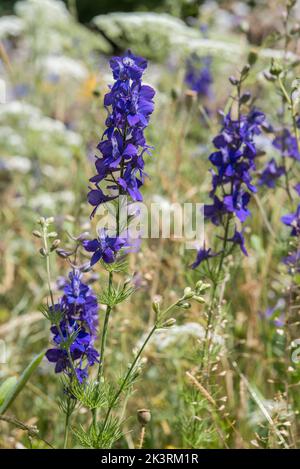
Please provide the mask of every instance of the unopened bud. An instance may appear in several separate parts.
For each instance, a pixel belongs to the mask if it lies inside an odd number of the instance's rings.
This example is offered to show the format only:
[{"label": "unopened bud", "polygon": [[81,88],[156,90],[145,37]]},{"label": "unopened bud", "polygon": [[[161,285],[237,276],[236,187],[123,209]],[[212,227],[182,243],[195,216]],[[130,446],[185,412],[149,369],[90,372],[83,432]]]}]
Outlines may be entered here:
[{"label": "unopened bud", "polygon": [[205,304],[205,299],[202,297],[197,295],[192,298],[199,303],[203,304],[204,302]]},{"label": "unopened bud", "polygon": [[153,311],[157,314],[161,313],[160,312],[160,304],[158,302],[154,301],[153,300],[152,307]]},{"label": "unopened bud", "polygon": [[42,257],[48,256],[47,255],[47,250],[46,252],[45,248],[41,248],[39,251]]},{"label": "unopened bud", "polygon": [[241,76],[244,78],[246,77],[249,72],[250,68],[250,65],[248,64],[246,64],[243,68],[241,72]]},{"label": "unopened bud", "polygon": [[141,423],[143,426],[147,424],[151,421],[151,411],[148,409],[139,409],[137,412],[137,416],[139,423]]},{"label": "unopened bud", "polygon": [[271,67],[270,66],[270,71],[271,75],[275,76],[279,76],[281,73],[283,69],[281,65],[278,61],[274,60],[272,60]]},{"label": "unopened bud", "polygon": [[248,62],[250,66],[254,65],[256,63],[258,56],[257,52],[255,50],[251,50],[248,55]]},{"label": "unopened bud", "polygon": [[189,299],[193,297],[194,296],[194,292],[190,287],[186,287],[184,290],[184,299]]},{"label": "unopened bud", "polygon": [[238,85],[239,81],[238,79],[233,76],[230,76],[229,79],[230,83],[234,86]]},{"label": "unopened bud", "polygon": [[207,283],[205,283],[201,280],[199,280],[196,284],[196,292],[199,293],[204,291],[208,289],[211,285]]},{"label": "unopened bud", "polygon": [[42,238],[42,234],[37,230],[34,230],[32,233],[32,235],[38,238]]},{"label": "unopened bud", "polygon": [[52,244],[50,250],[52,251],[56,250],[56,249],[59,245],[60,244],[60,240],[58,239],[56,239]]},{"label": "unopened bud", "polygon": [[48,217],[47,219],[46,217],[46,222],[47,224],[51,224],[54,223],[54,217]]},{"label": "unopened bud", "polygon": [[191,307],[190,303],[186,302],[181,302],[183,303],[180,303],[177,305],[184,309],[189,309]]},{"label": "unopened bud", "polygon": [[248,102],[249,101],[251,97],[251,93],[249,92],[245,92],[245,94],[244,92],[240,98],[240,104],[244,104]]},{"label": "unopened bud", "polygon": [[51,232],[48,234],[48,238],[55,238],[59,235],[55,232]]},{"label": "unopened bud", "polygon": [[169,319],[165,321],[162,325],[163,328],[166,328],[171,327],[176,324],[176,319],[174,318],[169,318]]},{"label": "unopened bud", "polygon": [[42,226],[45,224],[45,219],[46,218],[42,217],[37,221],[39,222],[36,222]]}]

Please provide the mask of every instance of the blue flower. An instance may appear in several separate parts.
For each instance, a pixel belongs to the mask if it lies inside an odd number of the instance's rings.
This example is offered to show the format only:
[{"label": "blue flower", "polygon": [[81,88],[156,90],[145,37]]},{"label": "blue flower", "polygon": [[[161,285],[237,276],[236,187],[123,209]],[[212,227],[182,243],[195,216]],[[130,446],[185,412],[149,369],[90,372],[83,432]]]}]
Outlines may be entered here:
[{"label": "blue flower", "polygon": [[211,250],[211,248],[207,249],[204,247],[199,249],[197,253],[197,256],[195,261],[191,266],[192,269],[194,269],[198,267],[203,261],[216,256],[219,255],[214,253]]},{"label": "blue flower", "polygon": [[[220,133],[212,140],[216,150],[209,155],[209,159],[214,168],[211,170],[212,178],[212,188],[209,195],[213,203],[204,205],[204,217],[210,220],[214,225],[225,227],[229,219],[236,216],[242,224],[251,215],[248,206],[251,198],[251,194],[257,190],[253,182],[253,173],[256,168],[255,161],[257,153],[255,142],[255,137],[261,133],[261,128],[265,118],[264,114],[256,108],[251,108],[248,114],[240,114],[238,119],[233,119],[230,111],[225,115],[223,115],[223,124]],[[225,242],[229,241],[239,246],[244,254],[247,255],[243,234],[235,228],[234,235],[227,234],[227,238]],[[194,264],[197,265],[209,256],[209,251],[204,249],[199,251],[197,258]]]},{"label": "blue flower", "polygon": [[211,97],[211,86],[213,82],[213,79],[211,71],[211,57],[207,57],[201,58],[194,53],[187,61],[186,68],[185,82],[191,90],[196,92],[200,96],[207,97]]},{"label": "blue flower", "polygon": [[51,330],[53,337],[54,348],[50,348],[46,353],[46,357],[50,362],[55,363],[55,372],[58,373],[64,372],[70,376],[73,372],[72,362],[70,364],[70,356],[75,369],[77,377],[80,382],[86,378],[88,367],[99,361],[99,355],[93,345],[97,335],[98,319],[98,306],[97,299],[90,287],[82,282],[82,275],[79,270],[75,269],[69,275],[69,281],[60,282],[63,290],[63,295],[50,311],[55,314],[60,313],[61,317],[58,324],[52,325]]},{"label": "blue flower", "polygon": [[291,236],[299,236],[300,234],[300,203],[297,208],[295,213],[288,214],[281,217],[281,221],[286,225],[291,227],[292,228],[291,232]]},{"label": "blue flower", "polygon": [[274,158],[272,158],[267,164],[263,171],[262,172],[260,178],[258,182],[259,185],[265,185],[270,188],[274,188],[276,183],[276,180],[282,176],[285,172],[285,170],[283,166],[278,166]]},{"label": "blue flower", "polygon": [[[150,116],[154,109],[153,100],[155,93],[152,87],[142,84],[142,76],[147,67],[147,60],[133,55],[129,50],[124,57],[113,57],[110,62],[111,67],[115,81],[104,98],[104,104],[108,112],[108,116],[106,120],[106,129],[98,146],[101,156],[96,158],[95,165],[97,173],[89,180],[94,185],[88,194],[88,201],[94,208],[91,215],[93,217],[99,205],[115,198],[120,194],[127,194],[135,201],[143,200],[139,189],[144,181],[144,154],[150,152],[150,148],[147,144],[144,135],[144,131],[148,124]],[[112,256],[109,252],[107,258],[105,252],[106,262],[111,262]],[[103,183],[104,187],[100,187],[99,183]]]},{"label": "blue flower", "polygon": [[300,155],[298,149],[297,140],[286,127],[282,131],[280,131],[273,141],[273,146],[281,152],[282,156],[291,158],[300,161]]}]

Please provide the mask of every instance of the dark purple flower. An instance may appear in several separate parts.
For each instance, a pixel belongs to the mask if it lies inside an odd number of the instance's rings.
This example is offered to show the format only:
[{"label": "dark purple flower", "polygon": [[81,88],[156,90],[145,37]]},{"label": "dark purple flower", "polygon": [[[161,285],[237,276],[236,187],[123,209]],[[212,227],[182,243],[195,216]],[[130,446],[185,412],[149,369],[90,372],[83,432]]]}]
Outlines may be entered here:
[{"label": "dark purple flower", "polygon": [[288,214],[281,217],[281,221],[286,225],[291,227],[292,228],[291,232],[291,236],[299,236],[300,234],[300,203],[297,208],[295,213]]},{"label": "dark purple flower", "polygon": [[245,246],[245,242],[243,234],[243,232],[239,232],[235,227],[235,230],[234,235],[230,238],[227,239],[227,241],[231,242],[239,246],[244,255],[248,256],[248,253]]},{"label": "dark purple flower", "polygon": [[[134,56],[130,51],[123,57],[115,57],[111,59],[110,64],[115,81],[104,98],[104,104],[108,112],[108,116],[106,120],[106,129],[98,146],[101,156],[96,159],[95,165],[97,173],[89,181],[95,185],[88,194],[88,201],[94,208],[91,217],[95,214],[98,206],[116,197],[120,194],[127,194],[135,201],[143,200],[139,189],[144,181],[144,154],[150,152],[150,148],[146,143],[144,132],[154,108],[153,100],[155,92],[150,86],[142,84],[142,76],[147,66],[147,61],[140,57]],[[112,262],[112,255],[108,252],[107,262]],[[98,186],[102,182],[104,187]]]},{"label": "dark purple flower", "polygon": [[298,150],[297,139],[291,134],[289,130],[285,128],[280,132],[278,134],[273,141],[273,144],[276,149],[280,150],[282,156],[291,158],[300,161],[300,155]]},{"label": "dark purple flower", "polygon": [[[53,335],[53,341],[55,348],[51,348],[46,352],[46,356],[49,361],[56,364],[55,369],[56,373],[64,372],[70,376],[73,372],[73,368],[75,368],[77,377],[80,382],[87,377],[87,369],[99,360],[99,353],[93,348],[93,344],[96,338],[98,323],[98,306],[97,299],[90,287],[82,282],[82,275],[78,270],[74,269],[69,275],[69,281],[60,282],[62,288],[64,293],[54,308],[55,314],[60,313],[60,317],[58,322],[51,326],[51,331]],[[70,361],[70,357],[73,364]]]},{"label": "dark purple flower", "polygon": [[211,70],[211,58],[209,57],[200,58],[194,53],[187,61],[186,69],[185,82],[189,89],[196,92],[199,96],[210,97],[212,93],[211,88],[213,81]]},{"label": "dark purple flower", "polygon": [[126,239],[119,237],[112,237],[108,235],[106,230],[102,229],[97,239],[83,241],[83,245],[86,251],[94,253],[91,259],[91,266],[92,266],[101,259],[105,262],[109,264],[115,262],[116,258],[116,254],[121,248],[129,246]]},{"label": "dark purple flower", "polygon": [[197,256],[195,261],[191,266],[192,269],[194,269],[198,267],[202,262],[210,258],[217,256],[218,254],[212,252],[211,249],[212,248],[206,249],[204,245],[204,247],[199,249],[197,253]]}]

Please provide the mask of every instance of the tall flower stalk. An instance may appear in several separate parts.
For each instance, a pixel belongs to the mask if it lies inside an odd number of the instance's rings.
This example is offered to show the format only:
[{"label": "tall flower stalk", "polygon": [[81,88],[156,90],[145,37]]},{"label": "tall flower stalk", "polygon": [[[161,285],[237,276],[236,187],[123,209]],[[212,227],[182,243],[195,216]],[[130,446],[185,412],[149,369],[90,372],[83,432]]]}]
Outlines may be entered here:
[{"label": "tall flower stalk", "polygon": [[215,151],[210,155],[209,159],[213,167],[211,171],[212,177],[212,188],[209,195],[213,203],[204,206],[204,216],[206,220],[210,220],[219,229],[220,233],[216,238],[222,242],[215,253],[204,245],[198,252],[192,267],[194,270],[204,262],[207,266],[207,270],[211,276],[213,283],[210,302],[207,313],[206,335],[203,350],[203,358],[209,350],[209,337],[213,314],[215,309],[215,301],[225,259],[231,254],[236,246],[240,248],[244,256],[248,255],[245,243],[243,225],[250,215],[249,204],[252,194],[257,191],[252,179],[253,173],[256,168],[255,160],[257,153],[255,142],[255,136],[260,134],[265,117],[263,113],[250,105],[247,113],[243,112],[243,108],[250,102],[251,96],[249,92],[242,93],[242,84],[246,79],[249,73],[250,67],[245,65],[238,80],[232,76],[230,80],[236,90],[236,96],[228,112],[223,115],[223,121],[221,131],[213,140]]}]

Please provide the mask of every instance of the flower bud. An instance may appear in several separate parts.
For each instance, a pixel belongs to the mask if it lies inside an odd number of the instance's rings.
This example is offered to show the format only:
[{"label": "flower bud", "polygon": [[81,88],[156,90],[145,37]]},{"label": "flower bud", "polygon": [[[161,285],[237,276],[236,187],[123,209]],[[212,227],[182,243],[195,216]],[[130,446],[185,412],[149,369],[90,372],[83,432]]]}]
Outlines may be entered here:
[{"label": "flower bud", "polygon": [[243,68],[241,72],[241,75],[244,79],[247,76],[250,70],[250,65],[248,64],[246,64]]},{"label": "flower bud", "polygon": [[38,238],[42,238],[42,234],[37,230],[34,230],[32,233],[32,235]]},{"label": "flower bud", "polygon": [[45,218],[44,217],[40,217],[37,223],[41,225],[42,227],[45,223]]},{"label": "flower bud", "polygon": [[162,325],[163,328],[166,328],[171,327],[176,324],[176,319],[174,318],[169,318],[169,319],[165,321]]},{"label": "flower bud", "polygon": [[203,297],[196,295],[192,298],[199,303],[201,303],[201,304],[205,303],[205,299]]},{"label": "flower bud", "polygon": [[63,249],[56,249],[56,252],[60,257],[65,258],[69,257],[72,253],[69,251],[67,251]]},{"label": "flower bud", "polygon": [[160,312],[160,306],[158,302],[154,301],[153,300],[152,307],[153,311],[157,314],[161,313]]},{"label": "flower bud", "polygon": [[270,71],[271,75],[275,76],[279,76],[281,73],[283,69],[281,65],[278,61],[274,60],[272,60],[271,67],[270,66]]},{"label": "flower bud", "polygon": [[184,309],[189,309],[191,306],[191,304],[187,302],[184,302],[180,303],[177,305]]},{"label": "flower bud", "polygon": [[54,223],[54,217],[47,217],[49,218],[45,218],[47,219],[45,220],[47,224],[51,224]]},{"label": "flower bud", "polygon": [[48,234],[48,238],[55,238],[59,235],[55,232],[51,232]]},{"label": "flower bud", "polygon": [[238,85],[239,81],[238,79],[233,76],[230,76],[229,79],[230,83],[234,86]]},{"label": "flower bud", "polygon": [[184,290],[184,299],[189,299],[193,297],[194,296],[194,292],[190,287],[186,287]]},{"label": "flower bud", "polygon": [[196,290],[197,294],[206,290],[209,288],[210,288],[211,285],[207,283],[205,283],[201,280],[199,280],[196,284]]},{"label": "flower bud", "polygon": [[141,423],[143,426],[147,424],[151,421],[151,411],[148,409],[139,409],[137,412],[137,416],[139,423]]},{"label": "flower bud", "polygon": [[244,104],[248,102],[249,101],[251,97],[251,93],[250,92],[246,92],[242,94],[240,98],[240,104]]},{"label": "flower bud", "polygon": [[251,50],[248,55],[248,62],[250,66],[254,65],[256,63],[258,56],[257,52],[255,50]]},{"label": "flower bud", "polygon": [[42,257],[48,256],[47,255],[47,250],[46,252],[45,248],[41,248],[39,251]]},{"label": "flower bud", "polygon": [[60,240],[58,239],[56,239],[52,244],[50,249],[51,251],[51,252],[55,250],[56,250],[56,249],[59,245],[60,244]]}]

